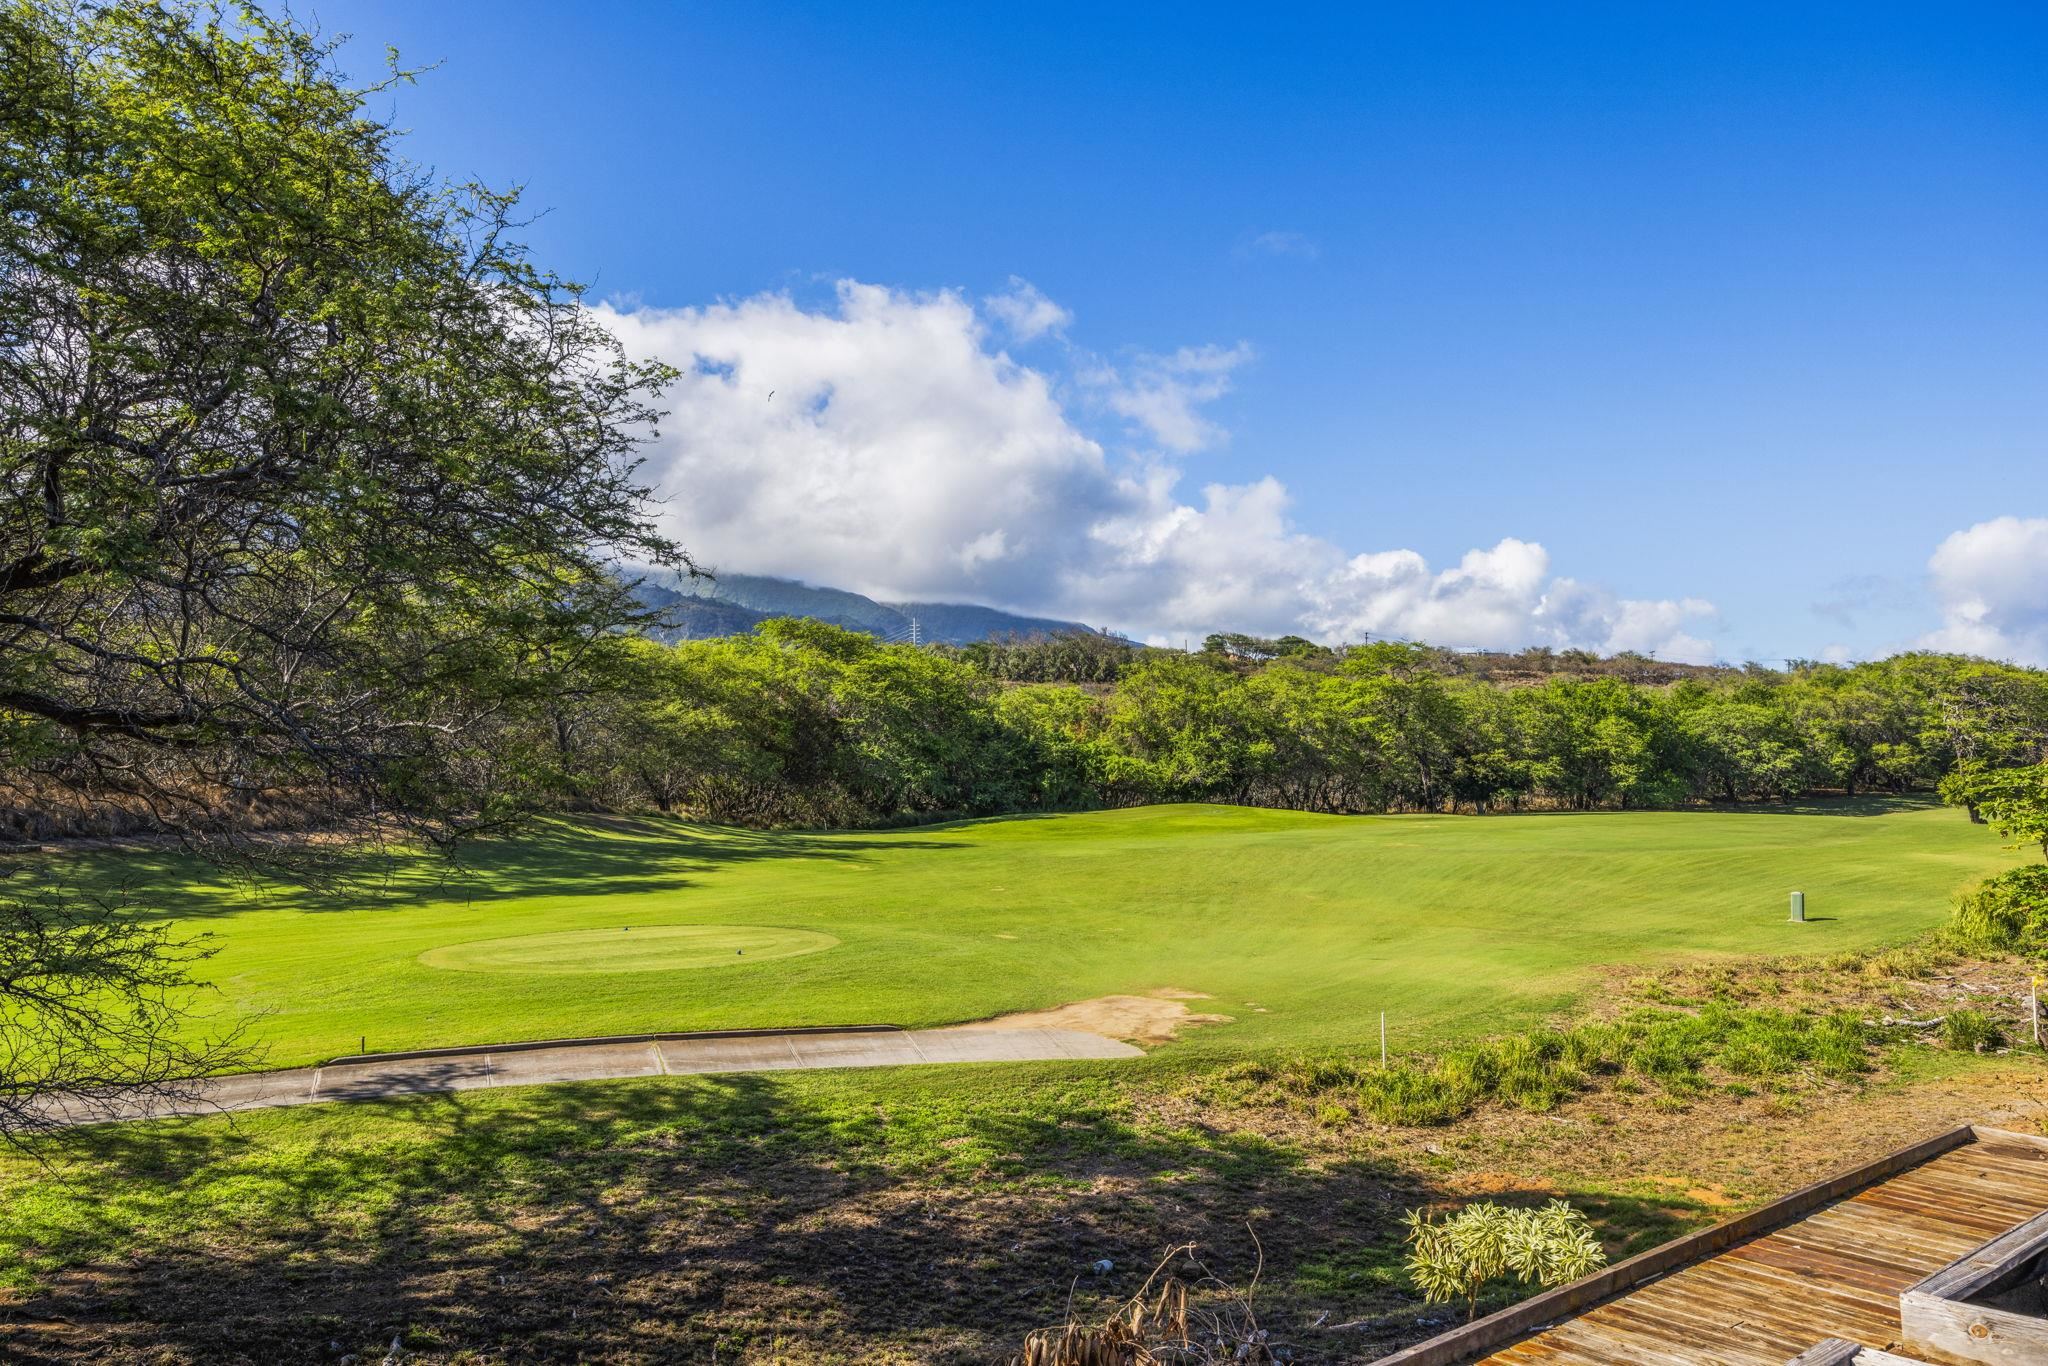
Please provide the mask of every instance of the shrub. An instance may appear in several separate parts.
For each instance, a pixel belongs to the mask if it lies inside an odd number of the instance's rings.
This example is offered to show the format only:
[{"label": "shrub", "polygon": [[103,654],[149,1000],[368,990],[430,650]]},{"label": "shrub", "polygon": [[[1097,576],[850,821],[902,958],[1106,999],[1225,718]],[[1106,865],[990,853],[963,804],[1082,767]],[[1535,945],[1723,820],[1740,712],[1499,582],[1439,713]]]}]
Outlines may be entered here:
[{"label": "shrub", "polygon": [[1610,1073],[1618,1070],[1621,1041],[1619,1030],[1611,1026],[1599,1024],[1587,1024],[1564,1034],[1557,1055],[1560,1063],[1584,1073]]},{"label": "shrub", "polygon": [[1477,1095],[1490,1093],[1498,1083],[1500,1072],[1499,1056],[1494,1045],[1483,1044],[1453,1051],[1442,1058],[1433,1069],[1437,1078],[1452,1089]]},{"label": "shrub", "polygon": [[1997,1022],[1985,1012],[1966,1008],[1952,1011],[1943,1021],[1940,1034],[1946,1047],[1959,1051],[1980,1052],[1996,1047],[2005,1041],[2004,1032]]},{"label": "shrub", "polygon": [[1705,1084],[1697,1069],[1705,1054],[1703,1018],[1668,1012],[1637,1012],[1624,1023],[1623,1062],[1630,1071],[1658,1082],[1669,1091],[1698,1090]]},{"label": "shrub", "polygon": [[1422,1210],[1411,1210],[1404,1218],[1410,1250],[1406,1263],[1411,1278],[1429,1304],[1464,1299],[1468,1307],[1468,1321],[1475,1316],[1478,1297],[1488,1283],[1511,1273],[1524,1284],[1538,1283],[1547,1287],[1565,1283],[1604,1265],[1607,1257],[1585,1216],[1566,1202],[1555,1199],[1539,1209],[1510,1208],[1488,1202],[1475,1203],[1438,1222]]},{"label": "shrub", "polygon": [[1814,1029],[1809,1055],[1820,1072],[1845,1080],[1870,1070],[1869,1048],[1878,1040],[1877,1031],[1859,1019],[1844,1013],[1832,1017]]},{"label": "shrub", "polygon": [[1425,1073],[1402,1065],[1384,1070],[1364,1073],[1358,1082],[1357,1099],[1364,1109],[1375,1121],[1392,1126],[1426,1126],[1446,1124],[1468,1113],[1479,1098],[1480,1092],[1447,1080],[1435,1071]]},{"label": "shrub", "polygon": [[1957,940],[1969,947],[1996,952],[2015,952],[2036,955],[2048,954],[2048,865],[2021,866],[1988,879],[1958,901],[1951,927]]},{"label": "shrub", "polygon": [[1869,955],[1861,964],[1863,976],[1880,979],[1921,979],[1929,976],[1937,969],[1952,961],[1950,956],[1936,949],[1915,945],[1906,945]]},{"label": "shrub", "polygon": [[1760,1010],[1719,1021],[1722,1033],[1715,1060],[1726,1070],[1743,1076],[1774,1076],[1792,1072],[1807,1064],[1826,1075],[1846,1077],[1868,1070],[1868,1047],[1876,1040],[1870,1027],[1852,1015],[1842,1012],[1818,1020],[1773,1010]]}]

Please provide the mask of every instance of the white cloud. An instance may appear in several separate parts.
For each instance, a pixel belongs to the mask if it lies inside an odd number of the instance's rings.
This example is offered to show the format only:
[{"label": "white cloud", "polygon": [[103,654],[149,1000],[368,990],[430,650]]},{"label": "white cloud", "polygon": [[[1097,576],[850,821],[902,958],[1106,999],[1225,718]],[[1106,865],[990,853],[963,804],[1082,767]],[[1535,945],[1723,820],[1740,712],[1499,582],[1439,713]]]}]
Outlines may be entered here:
[{"label": "white cloud", "polygon": [[666,396],[671,411],[647,466],[667,499],[670,528],[713,566],[796,575],[864,592],[926,596],[964,588],[1014,602],[1039,589],[1046,566],[1070,563],[1084,553],[1090,524],[1116,507],[1117,491],[1099,446],[1069,423],[1045,376],[991,349],[973,305],[956,293],[910,294],[848,281],[839,284],[836,309],[806,310],[780,293],[688,310],[599,311],[633,354],[666,358],[687,370]]},{"label": "white cloud", "polygon": [[1017,276],[1011,276],[1007,292],[984,299],[984,307],[988,314],[1003,324],[1013,339],[1020,343],[1027,343],[1049,334],[1060,334],[1074,320],[1071,312],[1056,303],[1029,282]]},{"label": "white cloud", "polygon": [[1268,230],[1257,233],[1245,240],[1240,248],[1240,254],[1288,257],[1312,261],[1319,257],[1321,248],[1310,238],[1301,232],[1290,230]]},{"label": "white cloud", "polygon": [[1099,361],[1084,367],[1079,377],[1110,410],[1130,421],[1137,430],[1173,452],[1187,454],[1221,441],[1224,432],[1199,411],[1202,405],[1215,401],[1228,391],[1232,371],[1252,358],[1250,345],[1241,342],[1230,349],[1211,345],[1182,348],[1168,355],[1139,353],[1121,369]]},{"label": "white cloud", "polygon": [[1013,290],[979,309],[957,292],[917,293],[843,281],[832,304],[810,309],[779,293],[683,310],[600,308],[599,314],[635,356],[663,358],[682,369],[645,469],[664,494],[667,529],[712,567],[787,575],[891,598],[954,598],[1077,618],[1160,641],[1230,629],[1355,641],[1368,633],[1508,648],[1532,643],[1655,650],[1666,657],[1709,658],[1711,648],[1688,629],[1713,610],[1702,601],[1634,601],[1552,574],[1547,550],[1510,538],[1435,571],[1412,549],[1354,554],[1293,524],[1288,490],[1271,476],[1205,487],[1190,501],[1168,456],[1223,439],[1200,407],[1223,393],[1249,348],[1193,347],[1110,366],[1083,359],[1071,378],[1085,394],[1151,437],[1153,451],[1111,458],[1060,400],[1054,376],[1018,363],[992,344],[990,318],[1012,337],[1049,315]]},{"label": "white cloud", "polygon": [[1926,647],[2048,665],[2048,519],[2005,516],[1973,525],[1946,538],[1929,559],[1930,580],[1942,607],[1943,625],[1920,641]]},{"label": "white cloud", "polygon": [[1624,600],[1602,588],[1551,574],[1549,554],[1542,545],[1507,537],[1490,549],[1469,550],[1457,566],[1432,573],[1421,555],[1405,550],[1357,555],[1321,585],[1321,607],[1309,619],[1324,638],[1356,639],[1368,634],[1420,638],[1447,645],[1502,647],[1536,644],[1588,647],[1605,652],[1632,650],[1678,660],[1710,660],[1711,643],[1687,632],[1686,627],[1714,615],[1714,605],[1702,600]]}]

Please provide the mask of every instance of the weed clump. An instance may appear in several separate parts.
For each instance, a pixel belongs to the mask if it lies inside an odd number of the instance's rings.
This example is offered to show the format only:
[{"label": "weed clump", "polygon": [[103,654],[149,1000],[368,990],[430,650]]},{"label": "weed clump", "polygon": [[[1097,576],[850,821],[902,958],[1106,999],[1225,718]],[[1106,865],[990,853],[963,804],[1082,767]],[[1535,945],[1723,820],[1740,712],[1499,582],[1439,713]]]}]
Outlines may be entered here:
[{"label": "weed clump", "polygon": [[1714,1003],[1696,1011],[1642,1008],[1617,1020],[1512,1035],[1455,1048],[1430,1059],[1398,1061],[1388,1065],[1340,1056],[1301,1057],[1241,1064],[1216,1075],[1203,1089],[1215,1103],[1284,1104],[1304,1109],[1325,1124],[1335,1123],[1337,1110],[1354,1110],[1381,1124],[1402,1128],[1451,1124],[1487,1101],[1537,1114],[1549,1112],[1605,1079],[1615,1091],[1640,1092],[1651,1084],[1665,1101],[1682,1103],[1714,1089],[1713,1072],[1739,1078],[1782,1078],[1798,1074],[1845,1080],[1867,1071],[1879,1031],[1844,1011],[1823,1016]]},{"label": "weed clump", "polygon": [[1995,1019],[1984,1011],[1962,1007],[1946,1015],[1941,1027],[1942,1042],[1949,1049],[1966,1052],[1983,1052],[2001,1045],[2006,1041],[2003,1030]]}]

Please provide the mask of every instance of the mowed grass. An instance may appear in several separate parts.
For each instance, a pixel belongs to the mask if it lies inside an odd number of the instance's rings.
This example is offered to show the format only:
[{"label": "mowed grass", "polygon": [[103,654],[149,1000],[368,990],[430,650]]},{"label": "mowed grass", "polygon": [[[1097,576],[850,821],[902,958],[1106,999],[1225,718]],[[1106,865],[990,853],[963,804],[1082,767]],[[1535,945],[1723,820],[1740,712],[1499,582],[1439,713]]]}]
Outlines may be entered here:
[{"label": "mowed grass", "polygon": [[[141,905],[213,936],[220,952],[204,967],[223,1015],[251,1016],[270,1065],[297,1065],[346,1053],[598,1033],[877,1022],[927,1027],[1110,994],[1171,987],[1208,993],[1234,1024],[1199,1030],[1176,1050],[1190,1061],[1275,1047],[1374,1046],[1383,1009],[1397,1050],[1517,1026],[1583,992],[1602,966],[1690,957],[1860,949],[1906,938],[1943,922],[1955,891],[2016,859],[1957,811],[1916,802],[1852,802],[1776,811],[1348,818],[1209,806],[1162,807],[844,834],[760,833],[657,820],[563,822],[469,851],[459,877],[425,856],[396,859],[377,890],[338,898],[210,880],[164,855],[112,855],[87,865],[94,882],[124,881]],[[689,942],[646,932],[663,926],[714,926],[713,937],[750,927],[831,936],[838,945],[783,958],[716,953],[718,966],[651,969],[628,958]],[[482,941],[568,933],[563,961],[521,962],[516,944],[481,971],[431,967]],[[1810,924],[1786,924],[1787,892],[1805,890]]]},{"label": "mowed grass", "polygon": [[748,954],[755,963],[837,947],[838,939],[815,931],[769,927],[702,925],[643,925],[636,934],[630,924],[625,926],[524,935],[443,946],[422,955],[420,961],[432,968],[478,972],[546,973],[577,976],[623,972],[670,971],[748,965]]}]

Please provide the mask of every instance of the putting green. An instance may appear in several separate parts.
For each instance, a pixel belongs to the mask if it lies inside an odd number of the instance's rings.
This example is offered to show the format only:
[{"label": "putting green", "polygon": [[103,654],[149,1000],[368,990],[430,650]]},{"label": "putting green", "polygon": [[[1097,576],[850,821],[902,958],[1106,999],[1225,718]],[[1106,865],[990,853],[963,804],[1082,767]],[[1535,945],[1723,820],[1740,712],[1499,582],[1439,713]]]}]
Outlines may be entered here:
[{"label": "putting green", "polygon": [[418,955],[421,963],[429,967],[470,972],[573,974],[664,971],[727,966],[813,953],[838,946],[835,936],[807,930],[751,925],[663,925],[548,933],[474,941],[443,946]]}]

